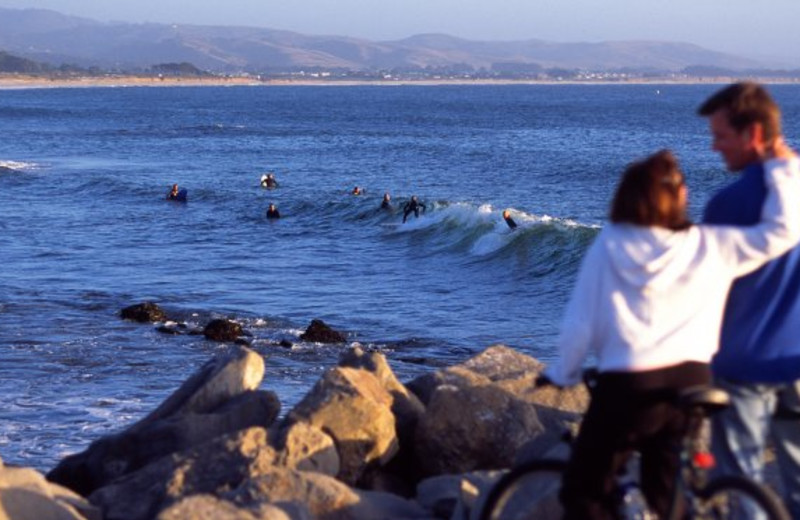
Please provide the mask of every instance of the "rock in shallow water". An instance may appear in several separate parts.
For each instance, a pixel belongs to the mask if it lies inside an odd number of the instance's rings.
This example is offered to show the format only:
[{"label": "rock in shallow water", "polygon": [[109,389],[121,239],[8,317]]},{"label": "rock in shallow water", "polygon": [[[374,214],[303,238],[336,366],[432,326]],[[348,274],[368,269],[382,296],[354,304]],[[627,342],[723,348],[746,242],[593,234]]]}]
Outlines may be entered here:
[{"label": "rock in shallow water", "polygon": [[159,322],[166,321],[167,317],[165,312],[156,304],[152,302],[146,302],[138,304],[132,305],[123,309],[120,314],[122,318],[142,323]]},{"label": "rock in shallow water", "polygon": [[240,324],[226,319],[215,319],[207,324],[203,332],[206,338],[216,341],[227,342],[235,341],[243,334],[243,330]]},{"label": "rock in shallow water", "polygon": [[309,342],[322,343],[341,343],[346,342],[347,338],[341,333],[333,329],[322,321],[323,320],[314,319],[304,333],[300,337],[301,340]]}]

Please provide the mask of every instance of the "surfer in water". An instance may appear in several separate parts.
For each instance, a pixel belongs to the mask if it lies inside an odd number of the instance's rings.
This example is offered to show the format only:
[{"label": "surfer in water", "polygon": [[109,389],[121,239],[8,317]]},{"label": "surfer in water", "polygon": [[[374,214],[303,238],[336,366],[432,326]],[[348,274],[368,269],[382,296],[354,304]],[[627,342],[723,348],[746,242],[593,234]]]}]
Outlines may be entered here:
[{"label": "surfer in water", "polygon": [[355,186],[353,190],[352,191],[352,195],[362,195],[364,192],[364,190],[358,186]]},{"label": "surfer in water", "polygon": [[179,185],[177,183],[172,185],[171,191],[167,194],[166,198],[167,200],[182,201],[186,201],[186,191],[184,188],[183,190],[179,189]]},{"label": "surfer in water", "polygon": [[272,189],[277,188],[278,184],[273,173],[270,173],[262,175],[261,180],[261,186],[265,188]]},{"label": "surfer in water", "polygon": [[273,203],[269,203],[268,209],[266,213],[266,218],[269,219],[277,219],[281,218],[278,210]]},{"label": "surfer in water", "polygon": [[508,226],[511,230],[514,230],[517,226],[516,222],[513,219],[510,214],[510,211],[506,209],[503,213],[503,218]]},{"label": "surfer in water", "polygon": [[386,194],[385,192],[383,198],[380,208],[386,210],[391,210],[392,208],[391,199],[390,195],[387,191]]},{"label": "surfer in water", "polygon": [[418,201],[417,195],[411,197],[410,201],[406,203],[403,209],[404,212],[403,217],[403,223],[405,223],[409,215],[413,212],[415,217],[419,217],[419,210],[421,206],[423,213],[426,211],[426,205]]}]

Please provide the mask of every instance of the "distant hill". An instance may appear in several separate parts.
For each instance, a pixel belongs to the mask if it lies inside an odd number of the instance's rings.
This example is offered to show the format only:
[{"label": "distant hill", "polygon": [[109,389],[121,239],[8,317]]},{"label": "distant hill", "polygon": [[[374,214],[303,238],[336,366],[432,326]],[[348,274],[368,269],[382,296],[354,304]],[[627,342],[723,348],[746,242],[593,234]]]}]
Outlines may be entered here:
[{"label": "distant hill", "polygon": [[243,72],[259,73],[304,70],[346,70],[359,71],[427,69],[472,70],[522,67],[532,71],[539,67],[605,71],[623,69],[678,71],[688,67],[712,67],[731,70],[741,70],[763,67],[759,62],[685,43],[641,41],[591,43],[557,43],[540,40],[510,41],[472,41],[444,35],[419,35],[396,41],[377,41],[337,36],[312,36],[263,28],[157,24],[109,23],[65,15],[49,10],[0,8],[0,50],[25,58],[58,66],[62,64],[120,70],[145,69],[159,63],[190,63],[203,70],[220,73]]},{"label": "distant hill", "polygon": [[42,64],[37,62],[16,56],[0,51],[0,72],[26,74],[37,74],[46,71],[46,67]]}]

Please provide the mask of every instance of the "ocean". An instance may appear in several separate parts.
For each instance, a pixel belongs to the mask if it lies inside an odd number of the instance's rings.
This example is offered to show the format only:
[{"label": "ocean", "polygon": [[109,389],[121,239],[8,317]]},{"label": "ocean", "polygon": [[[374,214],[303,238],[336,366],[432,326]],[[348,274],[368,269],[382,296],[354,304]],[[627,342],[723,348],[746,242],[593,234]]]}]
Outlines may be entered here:
[{"label": "ocean", "polygon": [[[193,335],[165,335],[154,327],[120,320],[121,308],[144,301],[156,301],[176,321],[200,327],[215,316],[238,320],[251,335],[252,348],[266,356],[264,388],[277,392],[287,412],[352,343],[383,352],[402,381],[463,360],[498,342],[546,361],[553,358],[559,321],[583,253],[604,223],[616,180],[627,163],[664,147],[674,150],[687,174],[692,215],[696,219],[710,194],[731,180],[711,147],[705,120],[694,114],[698,105],[720,85],[643,85],[362,86],[69,88],[0,90],[0,453],[3,461],[48,470],[66,455],[83,449],[93,440],[124,427],[152,410],[209,358],[231,347]],[[778,85],[769,88],[783,108],[788,139],[800,135],[800,86]],[[315,317],[348,335],[347,345],[314,345],[298,338]],[[416,194],[427,210],[402,224],[402,205]],[[164,200],[173,182],[189,191],[186,204]],[[258,182],[265,172],[274,172],[280,188],[264,190]],[[508,208],[519,227],[511,233],[500,215]],[[390,211],[379,209],[382,195],[389,192],[396,207]],[[279,207],[281,220],[264,218],[269,202]],[[282,339],[294,343],[292,349],[275,345]],[[364,195],[352,196],[355,185],[364,189]]]}]

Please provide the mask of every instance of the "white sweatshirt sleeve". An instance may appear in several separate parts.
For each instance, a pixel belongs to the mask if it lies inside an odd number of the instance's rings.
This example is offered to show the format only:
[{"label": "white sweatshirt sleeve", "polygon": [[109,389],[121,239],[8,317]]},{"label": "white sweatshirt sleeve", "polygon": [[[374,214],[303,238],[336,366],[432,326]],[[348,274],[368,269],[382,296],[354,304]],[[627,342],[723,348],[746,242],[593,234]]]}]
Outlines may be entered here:
[{"label": "white sweatshirt sleeve", "polygon": [[767,262],[780,256],[800,242],[800,158],[791,159],[775,159],[766,162],[764,177],[767,188],[767,194],[762,209],[761,220],[757,225],[744,227],[702,225],[703,232],[709,232],[718,240],[721,254],[725,262],[733,268],[736,276],[741,276],[757,269]]},{"label": "white sweatshirt sleeve", "polygon": [[545,369],[545,375],[555,384],[561,386],[570,386],[580,383],[582,379],[582,367],[591,347],[593,335],[599,325],[596,321],[597,299],[601,274],[604,270],[601,265],[603,252],[601,233],[587,252],[582,262],[574,288],[562,319],[558,343],[558,359]]}]

